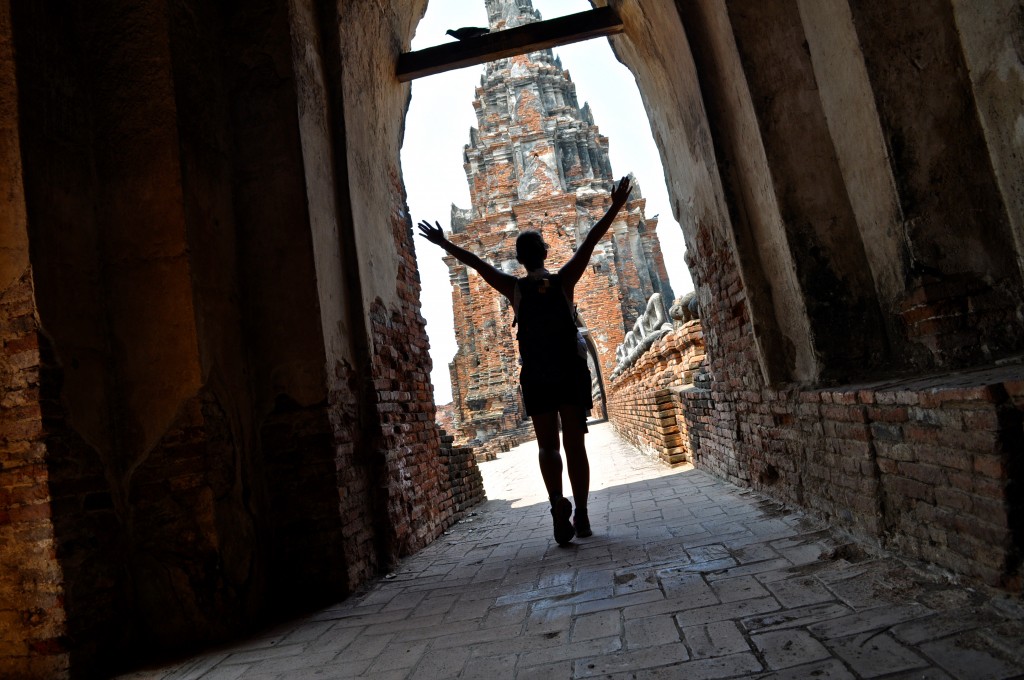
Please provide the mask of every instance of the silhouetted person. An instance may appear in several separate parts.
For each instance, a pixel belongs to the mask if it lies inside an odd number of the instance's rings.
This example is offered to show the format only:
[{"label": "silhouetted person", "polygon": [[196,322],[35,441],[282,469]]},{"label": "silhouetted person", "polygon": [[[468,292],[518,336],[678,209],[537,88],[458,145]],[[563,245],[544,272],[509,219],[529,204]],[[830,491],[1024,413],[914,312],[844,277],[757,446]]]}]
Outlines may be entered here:
[{"label": "silhouetted person", "polygon": [[[575,286],[587,267],[595,246],[606,232],[629,195],[631,188],[630,178],[623,177],[612,193],[612,205],[586,236],[569,261],[554,275],[544,268],[547,246],[538,231],[521,233],[516,242],[517,260],[528,270],[525,277],[517,278],[498,270],[474,254],[448,241],[440,225],[422,221],[418,225],[422,236],[478,272],[487,283],[511,301],[515,311],[521,362],[520,382],[527,415],[532,419],[538,443],[540,468],[549,497],[556,541],[564,545],[575,536],[586,537],[592,535],[587,509],[590,470],[584,440],[587,410],[592,408],[591,379],[586,360],[586,348],[577,328],[573,302]],[[576,511],[562,493],[562,461],[560,453],[559,420]]]}]

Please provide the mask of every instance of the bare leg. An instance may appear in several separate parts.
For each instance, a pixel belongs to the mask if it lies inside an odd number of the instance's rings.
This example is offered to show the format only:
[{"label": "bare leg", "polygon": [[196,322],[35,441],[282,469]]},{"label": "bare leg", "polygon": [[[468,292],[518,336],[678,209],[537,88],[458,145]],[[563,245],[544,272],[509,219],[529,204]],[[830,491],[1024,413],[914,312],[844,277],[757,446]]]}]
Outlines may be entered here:
[{"label": "bare leg", "polygon": [[585,446],[585,412],[577,406],[563,405],[560,410],[562,429],[562,440],[565,450],[567,468],[575,506],[581,513],[586,515],[590,481],[590,473],[589,462]]},{"label": "bare leg", "polygon": [[539,448],[539,459],[540,469],[549,498],[552,503],[563,496],[562,487],[562,461],[560,453],[560,448],[557,413],[547,413],[539,415],[532,416],[533,423]]},{"label": "bare leg", "polygon": [[559,447],[558,413],[551,413],[532,417],[539,447],[539,460],[541,471],[550,500],[555,541],[561,545],[567,545],[575,534],[575,529],[570,519],[572,512],[572,504],[562,496],[562,463]]}]

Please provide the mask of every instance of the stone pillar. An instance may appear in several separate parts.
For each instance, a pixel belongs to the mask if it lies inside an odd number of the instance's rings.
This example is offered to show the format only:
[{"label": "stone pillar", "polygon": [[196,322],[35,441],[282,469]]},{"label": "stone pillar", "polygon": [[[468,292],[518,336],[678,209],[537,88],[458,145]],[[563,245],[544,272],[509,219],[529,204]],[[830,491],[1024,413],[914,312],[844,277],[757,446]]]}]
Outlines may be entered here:
[{"label": "stone pillar", "polygon": [[[1014,154],[1012,145],[1002,146],[1011,122],[990,125],[987,138],[981,111],[991,124],[994,110],[1004,110],[979,79],[975,88],[967,56],[980,68],[990,48],[978,47],[979,31],[1000,42],[1001,31],[987,29],[965,9],[958,13],[950,0],[929,0],[904,6],[868,1],[849,4],[889,156],[902,213],[902,256],[908,269],[904,293],[896,300],[904,332],[916,352],[915,363],[944,367],[964,367],[1019,353],[1024,346],[1024,336],[1015,321],[1024,293],[1017,234],[1008,207],[1019,202],[1016,191],[1009,189],[1006,159]],[[1011,80],[1019,78],[1020,54],[1002,47],[1009,88],[1002,93],[1013,99]],[[986,15],[993,21],[1002,14],[1006,31],[1017,20],[1008,6],[986,5]]]}]

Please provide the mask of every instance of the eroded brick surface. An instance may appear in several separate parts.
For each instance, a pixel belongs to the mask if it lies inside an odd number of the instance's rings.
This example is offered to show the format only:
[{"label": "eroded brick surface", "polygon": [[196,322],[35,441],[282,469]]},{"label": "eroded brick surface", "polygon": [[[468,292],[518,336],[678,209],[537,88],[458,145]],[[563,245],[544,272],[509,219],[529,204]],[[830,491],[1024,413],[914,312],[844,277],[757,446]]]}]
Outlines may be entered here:
[{"label": "eroded brick surface", "polygon": [[31,271],[27,270],[13,285],[0,292],[0,630],[4,631],[0,648],[0,675],[15,677],[35,668],[40,675],[59,675],[67,669],[70,660],[65,635],[64,580],[56,558],[47,459],[40,394],[40,372],[39,330],[31,284]]}]

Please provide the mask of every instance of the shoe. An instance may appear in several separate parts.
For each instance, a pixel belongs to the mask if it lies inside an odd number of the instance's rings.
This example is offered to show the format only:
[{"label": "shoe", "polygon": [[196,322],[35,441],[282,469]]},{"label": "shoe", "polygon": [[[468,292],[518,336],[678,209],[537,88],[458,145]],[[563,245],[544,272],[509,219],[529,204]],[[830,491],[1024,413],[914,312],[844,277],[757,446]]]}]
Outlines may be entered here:
[{"label": "shoe", "polygon": [[574,531],[576,536],[583,538],[592,536],[593,534],[588,516],[586,512],[581,512],[577,507],[573,520]]},{"label": "shoe", "polygon": [[566,545],[570,543],[576,532],[570,519],[572,512],[572,506],[568,499],[562,497],[553,504],[551,511],[554,527],[554,535],[556,542],[560,545]]}]

